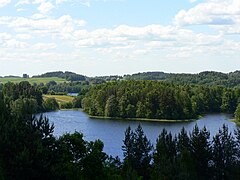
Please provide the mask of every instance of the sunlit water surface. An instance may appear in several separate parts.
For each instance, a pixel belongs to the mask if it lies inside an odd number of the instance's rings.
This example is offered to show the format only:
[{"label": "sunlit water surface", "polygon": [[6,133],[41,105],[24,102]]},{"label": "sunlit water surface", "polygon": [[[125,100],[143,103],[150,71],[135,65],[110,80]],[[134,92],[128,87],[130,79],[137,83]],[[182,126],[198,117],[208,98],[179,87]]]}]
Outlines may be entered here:
[{"label": "sunlit water surface", "polygon": [[114,120],[90,119],[84,112],[77,110],[59,110],[61,111],[51,112],[43,114],[48,117],[50,121],[50,123],[54,123],[55,128],[54,135],[57,136],[63,135],[65,133],[72,133],[76,131],[84,133],[84,138],[89,141],[93,141],[100,138],[104,143],[104,151],[109,155],[123,157],[121,148],[123,144],[124,135],[125,129],[129,126],[134,130],[140,123],[148,138],[150,139],[153,144],[155,144],[157,138],[161,132],[164,127],[168,132],[172,132],[172,134],[178,134],[183,126],[187,131],[191,131],[196,124],[201,128],[205,127],[210,131],[211,135],[215,135],[224,123],[228,126],[230,132],[234,132],[234,129],[236,129],[236,124],[228,120],[232,118],[230,115],[222,114],[215,114],[207,115],[200,119],[193,122],[169,123],[152,122],[138,121]]}]

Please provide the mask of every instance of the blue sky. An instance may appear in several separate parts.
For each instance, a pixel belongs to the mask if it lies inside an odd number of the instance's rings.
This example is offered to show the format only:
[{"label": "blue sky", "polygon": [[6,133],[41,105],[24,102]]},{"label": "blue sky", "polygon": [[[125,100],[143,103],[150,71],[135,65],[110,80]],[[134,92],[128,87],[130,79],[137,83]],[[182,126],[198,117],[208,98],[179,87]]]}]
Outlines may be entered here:
[{"label": "blue sky", "polygon": [[157,0],[36,0],[0,0],[0,75],[19,75],[26,73],[33,75],[51,71],[72,71],[90,76],[116,74],[120,75],[146,71],[157,71],[174,72],[197,73],[201,71],[210,70],[226,72],[240,70],[240,0],[169,0],[165,1]]}]

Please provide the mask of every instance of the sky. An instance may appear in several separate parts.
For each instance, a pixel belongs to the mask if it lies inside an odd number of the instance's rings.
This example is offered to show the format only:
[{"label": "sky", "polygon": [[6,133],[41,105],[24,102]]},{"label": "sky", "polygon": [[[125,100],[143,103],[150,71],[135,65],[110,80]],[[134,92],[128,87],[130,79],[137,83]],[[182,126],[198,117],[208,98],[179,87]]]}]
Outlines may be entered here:
[{"label": "sky", "polygon": [[179,73],[197,73],[203,71],[215,71],[228,72],[240,70],[240,0],[22,0],[18,1],[10,0],[0,0],[0,76],[11,75],[21,75],[25,73],[36,75],[51,71],[71,71],[89,76],[112,75],[119,75],[150,71],[159,71]]}]

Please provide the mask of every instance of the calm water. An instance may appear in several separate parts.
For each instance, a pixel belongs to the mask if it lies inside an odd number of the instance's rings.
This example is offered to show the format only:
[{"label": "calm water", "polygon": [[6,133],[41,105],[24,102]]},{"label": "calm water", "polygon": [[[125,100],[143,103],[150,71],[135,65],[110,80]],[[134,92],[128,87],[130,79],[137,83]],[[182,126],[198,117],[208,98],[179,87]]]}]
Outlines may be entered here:
[{"label": "calm water", "polygon": [[148,138],[155,144],[156,139],[164,127],[168,131],[170,131],[174,134],[179,133],[183,125],[187,131],[191,131],[196,124],[201,128],[205,126],[210,131],[212,135],[217,133],[219,129],[224,123],[228,125],[230,131],[233,132],[236,127],[235,123],[228,121],[232,116],[224,114],[219,114],[207,115],[200,119],[194,122],[182,123],[170,123],[148,122],[133,121],[115,120],[110,120],[90,119],[86,114],[81,111],[73,110],[63,110],[65,111],[60,111],[45,113],[45,114],[49,119],[52,124],[53,122],[55,126],[55,130],[54,134],[57,136],[61,135],[67,132],[72,133],[75,131],[78,131],[83,133],[86,140],[90,141],[91,140],[101,139],[104,143],[104,151],[110,155],[122,157],[122,152],[121,148],[125,130],[129,125],[134,130],[140,123]]},{"label": "calm water", "polygon": [[78,96],[78,93],[69,93],[66,95],[70,96],[74,96],[74,97]]}]

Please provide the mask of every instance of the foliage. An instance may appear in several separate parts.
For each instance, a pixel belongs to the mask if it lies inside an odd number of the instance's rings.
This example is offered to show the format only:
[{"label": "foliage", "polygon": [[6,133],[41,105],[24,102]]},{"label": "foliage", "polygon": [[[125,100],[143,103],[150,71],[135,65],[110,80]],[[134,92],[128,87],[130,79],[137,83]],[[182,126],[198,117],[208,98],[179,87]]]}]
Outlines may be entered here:
[{"label": "foliage", "polygon": [[235,120],[240,123],[240,103],[239,103],[236,109],[235,114]]},{"label": "foliage", "polygon": [[48,98],[44,101],[43,106],[46,112],[47,111],[54,111],[59,109],[59,105],[55,98]]},{"label": "foliage", "polygon": [[178,74],[171,73],[157,72],[147,72],[139,73],[131,75],[125,75],[123,78],[127,80],[159,80],[177,84],[183,84],[181,85],[189,84],[208,85],[212,86],[215,85],[227,87],[239,87],[240,81],[240,71],[231,72],[225,74],[225,73],[210,71],[206,71],[198,74],[184,74],[186,73]]},{"label": "foliage", "polygon": [[64,102],[66,103],[61,103],[60,106],[61,109],[72,109],[73,107],[73,103],[71,102]]},{"label": "foliage", "polygon": [[235,88],[234,89],[215,86],[207,87],[209,86],[200,86],[178,85],[154,81],[119,81],[117,82],[111,82],[91,87],[82,102],[83,109],[89,114],[95,116],[119,117],[124,118],[137,118],[160,119],[171,119],[176,120],[197,118],[200,114],[206,113],[219,112],[232,113],[235,111],[240,93],[239,89]]},{"label": "foliage", "polygon": [[33,76],[34,78],[51,77],[56,77],[65,79],[69,81],[84,81],[86,80],[85,76],[81,75],[71,72],[65,71],[67,72],[57,71],[55,72],[48,72],[44,74],[37,76]]},{"label": "foliage", "polygon": [[[3,87],[3,90],[2,90],[5,101],[8,105],[14,107],[16,111],[22,111],[25,107],[25,112],[28,111],[29,111],[30,114],[42,111],[42,103],[43,101],[42,94],[39,88],[36,87],[31,85],[30,83],[26,81],[21,81],[23,82],[17,83],[15,84],[10,82],[5,84]],[[32,108],[29,107],[32,106]]]},{"label": "foliage", "polygon": [[124,165],[123,163],[124,176],[127,178],[129,176],[128,171],[130,167],[131,171],[135,172],[140,176],[144,177],[145,178],[149,178],[150,168],[150,163],[152,156],[152,151],[153,147],[149,140],[147,138],[143,131],[141,126],[139,125],[135,131],[135,132],[132,131],[130,127],[128,127],[125,133],[125,138],[123,142],[125,144],[122,146],[124,157]]}]

